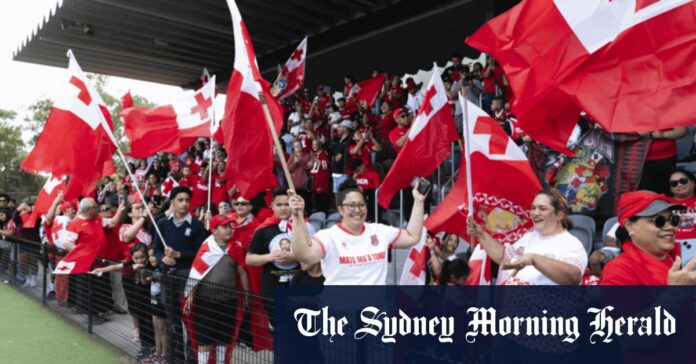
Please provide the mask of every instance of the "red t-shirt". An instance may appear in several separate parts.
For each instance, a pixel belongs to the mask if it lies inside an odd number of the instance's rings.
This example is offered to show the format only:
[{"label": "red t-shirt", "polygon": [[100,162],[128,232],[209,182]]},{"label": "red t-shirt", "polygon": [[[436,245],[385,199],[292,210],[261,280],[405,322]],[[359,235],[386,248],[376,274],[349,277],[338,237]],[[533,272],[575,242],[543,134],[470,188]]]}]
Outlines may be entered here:
[{"label": "red t-shirt", "polygon": [[193,189],[195,185],[199,182],[200,178],[200,177],[197,176],[192,174],[190,175],[182,177],[179,181],[178,180],[179,185],[188,187],[191,189]]},{"label": "red t-shirt", "polygon": [[[359,158],[365,166],[369,169],[373,168],[371,156],[371,152],[373,147],[373,143],[367,141],[358,152],[359,153],[349,156],[353,159]],[[349,153],[350,153],[357,149],[357,143],[348,147]]]},{"label": "red t-shirt", "polygon": [[672,139],[654,139],[651,143],[647,155],[646,160],[651,161],[660,160],[670,158],[676,156],[677,152],[676,141]]},{"label": "red t-shirt", "polygon": [[409,129],[405,128],[401,126],[398,126],[398,127],[392,130],[389,135],[389,139],[393,146],[393,148],[397,154],[399,153],[402,147],[397,147],[396,143],[400,138],[407,134]]},{"label": "red t-shirt", "polygon": [[216,205],[220,202],[228,200],[227,195],[226,188],[226,184],[227,180],[223,172],[222,175],[216,172],[212,176],[213,180],[212,200]]},{"label": "red t-shirt", "polygon": [[[483,78],[483,83],[484,93],[491,94],[495,93],[496,89],[496,86],[503,87],[503,81],[502,83],[503,75],[503,69],[499,66],[494,68],[490,75],[484,79]],[[487,68],[482,71],[482,74],[486,72],[488,68]]]},{"label": "red t-shirt", "polygon": [[319,194],[329,193],[331,191],[330,180],[331,173],[329,169],[330,165],[330,160],[326,151],[322,151],[318,153],[314,152],[312,155],[313,159],[311,163],[311,167],[309,173],[314,177],[313,184],[313,192]]},{"label": "red t-shirt", "polygon": [[379,174],[373,169],[367,169],[362,173],[354,175],[354,178],[357,184],[361,189],[366,190],[374,190],[380,185],[381,181]]},{"label": "red t-shirt", "polygon": [[65,230],[77,234],[77,239],[75,242],[75,246],[82,244],[90,246],[92,251],[96,251],[98,256],[103,256],[107,245],[106,242],[107,237],[103,226],[104,222],[100,216],[96,216],[95,218],[87,220],[81,217],[77,217],[70,222]]},{"label": "red t-shirt", "polygon": [[192,191],[192,196],[189,210],[192,211],[199,206],[204,206],[207,210],[208,192],[208,183],[204,182],[202,179],[198,179],[195,185],[191,187]]},{"label": "red t-shirt", "polygon": [[605,267],[602,272],[600,283],[602,285],[636,285],[640,286],[653,285],[666,285],[668,272],[674,262],[671,256],[667,256],[663,259],[659,259],[645,252],[636,246],[631,241],[627,241],[622,244],[623,253],[616,258],[610,261]]},{"label": "red t-shirt", "polygon": [[379,125],[379,134],[380,140],[389,140],[390,132],[398,126],[391,113],[385,115],[381,115],[378,123]]}]

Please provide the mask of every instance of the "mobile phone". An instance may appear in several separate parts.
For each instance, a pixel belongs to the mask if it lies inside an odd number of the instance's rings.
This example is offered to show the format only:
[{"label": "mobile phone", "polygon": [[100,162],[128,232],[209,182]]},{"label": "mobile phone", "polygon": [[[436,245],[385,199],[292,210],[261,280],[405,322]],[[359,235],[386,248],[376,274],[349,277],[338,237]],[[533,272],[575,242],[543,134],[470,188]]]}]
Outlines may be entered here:
[{"label": "mobile phone", "polygon": [[427,180],[423,178],[419,177],[414,177],[413,181],[411,183],[411,187],[415,187],[417,182],[418,184],[418,190],[422,195],[426,195],[430,190],[431,187],[431,183]]},{"label": "mobile phone", "polygon": [[681,250],[681,260],[682,268],[685,267],[688,262],[696,256],[696,239],[686,239],[680,242],[679,242]]}]

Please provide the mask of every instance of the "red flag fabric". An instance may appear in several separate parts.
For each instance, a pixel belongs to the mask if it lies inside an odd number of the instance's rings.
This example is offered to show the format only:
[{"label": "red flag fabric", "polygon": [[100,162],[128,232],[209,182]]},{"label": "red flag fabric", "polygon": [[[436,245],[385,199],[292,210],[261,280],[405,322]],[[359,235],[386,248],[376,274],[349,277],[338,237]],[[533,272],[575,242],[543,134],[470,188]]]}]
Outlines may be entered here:
[{"label": "red flag fabric", "polygon": [[408,186],[414,177],[427,177],[449,156],[451,143],[457,140],[458,136],[451,109],[448,103],[448,97],[438,70],[436,66],[421,107],[409,131],[407,140],[394,163],[385,178],[378,194],[378,202],[383,208],[388,208],[393,196],[400,190]]},{"label": "red flag fabric", "polygon": [[294,51],[286,62],[281,71],[281,75],[280,79],[276,81],[271,89],[274,95],[278,100],[282,100],[292,95],[300,89],[304,83],[305,73],[305,63],[307,51],[307,37],[305,37]]},{"label": "red flag fabric", "polygon": [[106,235],[104,231],[105,221],[99,216],[92,219],[85,219],[79,215],[69,223],[65,231],[61,233],[64,239],[74,242],[75,246],[57,265],[54,274],[81,274],[89,272],[91,266],[98,253],[106,247]]},{"label": "red flag fabric", "polygon": [[356,83],[351,90],[350,94],[346,96],[347,103],[353,103],[356,96],[359,102],[366,102],[369,107],[372,107],[387,77],[386,74],[380,74],[367,80]]},{"label": "red flag fabric", "polygon": [[563,152],[569,152],[565,145],[582,109],[610,132],[629,132],[657,130],[693,124],[694,119],[686,106],[696,103],[696,63],[687,60],[696,59],[696,3],[690,0],[620,1],[525,0],[510,10],[486,24],[466,41],[469,45],[492,55],[500,62],[509,80],[515,99],[512,110],[520,120],[522,129],[533,138]]},{"label": "red flag fabric", "polygon": [[470,273],[465,284],[468,285],[491,285],[491,260],[479,243],[474,248],[468,262]]},{"label": "red flag fabric", "polygon": [[173,188],[179,185],[179,184],[172,176],[168,176],[163,182],[161,186],[161,191],[163,196],[167,197]]},{"label": "red flag fabric", "polygon": [[243,198],[250,199],[259,193],[278,185],[277,179],[273,172],[273,140],[265,119],[264,112],[260,98],[261,93],[267,105],[276,131],[279,133],[283,123],[283,109],[271,94],[269,83],[262,79],[258,68],[252,43],[236,4],[233,0],[227,0],[232,19],[235,42],[235,52],[234,67],[228,87],[224,114],[221,125],[225,148],[230,156],[224,173],[228,176],[227,189],[236,186]]},{"label": "red flag fabric", "polygon": [[32,228],[36,226],[36,222],[40,219],[42,215],[46,214],[61,190],[65,191],[66,185],[63,177],[59,176],[57,177],[49,176],[43,187],[39,192],[35,201],[32,212],[29,218],[23,223],[23,227],[28,228]]},{"label": "red flag fabric", "polygon": [[181,154],[193,144],[197,138],[211,135],[211,126],[214,114],[215,75],[198,91],[186,95],[173,104],[150,108],[129,108],[122,111],[125,127],[125,132],[130,142],[131,151],[130,155],[135,158],[145,158],[161,151]]},{"label": "red flag fabric", "polygon": [[115,148],[109,137],[113,129],[110,114],[99,94],[84,74],[70,51],[69,54],[68,76],[64,92],[56,100],[50,112],[44,128],[35,146],[22,163],[21,168],[32,173],[44,172],[57,176],[70,176],[70,184],[65,196],[66,200],[89,195],[96,189],[96,185],[104,170],[104,164],[111,161]]},{"label": "red flag fabric", "polygon": [[126,110],[126,109],[134,107],[134,104],[132,96],[129,89],[122,97],[121,100],[121,110]]},{"label": "red flag fabric", "polygon": [[[518,240],[532,225],[529,209],[537,192],[542,188],[524,154],[490,116],[475,105],[468,101],[469,129],[465,138],[469,138],[474,218],[489,234],[502,243],[512,243]],[[467,234],[468,198],[465,159],[461,165],[457,179],[452,189],[439,206],[425,222],[425,226],[429,231],[455,233],[466,240],[471,241]]]}]

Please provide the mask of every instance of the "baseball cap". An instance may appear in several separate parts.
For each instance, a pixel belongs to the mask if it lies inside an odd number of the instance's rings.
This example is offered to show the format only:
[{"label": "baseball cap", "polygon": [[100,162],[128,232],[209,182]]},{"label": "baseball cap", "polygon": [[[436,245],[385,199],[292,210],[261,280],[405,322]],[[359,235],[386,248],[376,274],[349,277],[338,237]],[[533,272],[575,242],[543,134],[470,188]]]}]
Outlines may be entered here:
[{"label": "baseball cap", "polygon": [[234,218],[224,214],[219,214],[214,216],[211,220],[210,225],[211,230],[212,230],[222,225],[228,224],[233,221],[234,221]]},{"label": "baseball cap", "polygon": [[407,112],[407,110],[403,108],[398,108],[393,111],[392,116],[395,120],[398,116],[400,114],[403,112]]},{"label": "baseball cap", "polygon": [[685,206],[678,204],[674,204],[670,198],[663,194],[659,194],[649,191],[632,191],[622,195],[617,206],[618,219],[621,226],[624,226],[625,221],[633,217],[648,217],[656,215],[663,211],[681,208]]}]

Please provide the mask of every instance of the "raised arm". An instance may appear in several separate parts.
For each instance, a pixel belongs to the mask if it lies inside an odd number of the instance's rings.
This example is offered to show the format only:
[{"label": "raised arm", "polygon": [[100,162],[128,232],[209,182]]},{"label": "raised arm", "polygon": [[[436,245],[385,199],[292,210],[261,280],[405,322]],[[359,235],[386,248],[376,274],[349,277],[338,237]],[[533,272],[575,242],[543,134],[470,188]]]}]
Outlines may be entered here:
[{"label": "raised arm", "polygon": [[427,194],[421,194],[418,190],[419,185],[417,183],[412,192],[414,199],[414,203],[411,214],[411,217],[405,230],[402,229],[401,233],[394,245],[395,248],[407,248],[413,246],[420,240],[423,226],[424,212],[424,202]]},{"label": "raised arm", "polygon": [[[305,264],[314,264],[320,261],[323,257],[323,252],[318,244],[313,244],[304,224],[296,224],[302,228],[293,229],[291,236],[292,246],[293,253],[296,259]],[[293,191],[289,190],[288,192],[290,195],[289,202],[295,221],[304,221],[304,208],[305,204],[303,199]]]},{"label": "raised arm", "polygon": [[492,237],[479,225],[475,222],[471,216],[467,219],[468,229],[468,235],[473,238],[477,238],[483,248],[491,259],[498,264],[508,263],[510,259],[505,253],[503,244]]}]

